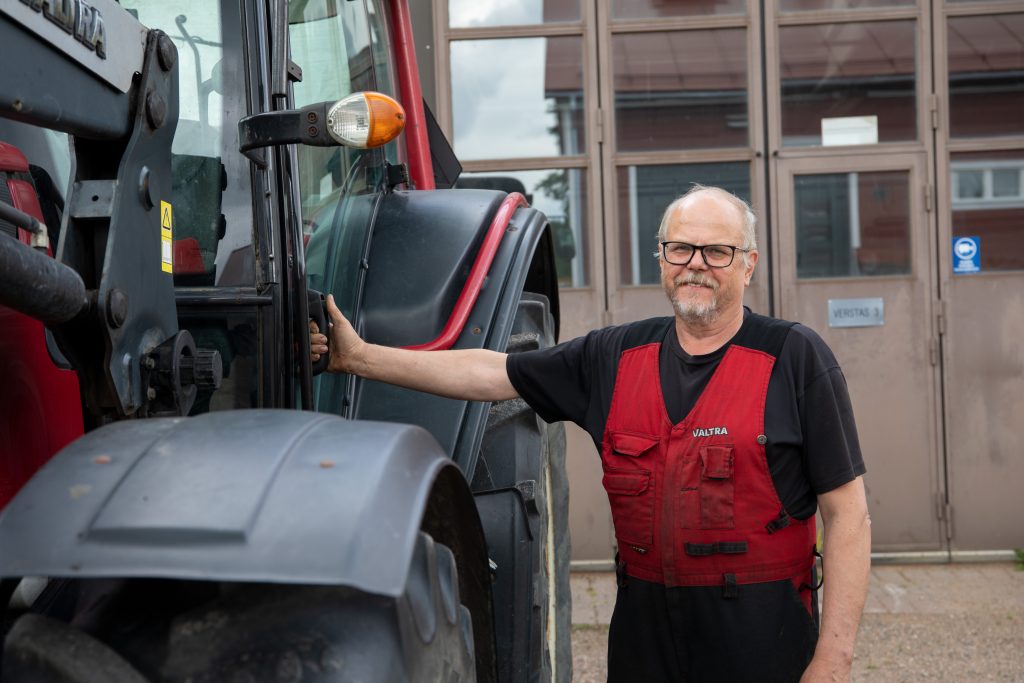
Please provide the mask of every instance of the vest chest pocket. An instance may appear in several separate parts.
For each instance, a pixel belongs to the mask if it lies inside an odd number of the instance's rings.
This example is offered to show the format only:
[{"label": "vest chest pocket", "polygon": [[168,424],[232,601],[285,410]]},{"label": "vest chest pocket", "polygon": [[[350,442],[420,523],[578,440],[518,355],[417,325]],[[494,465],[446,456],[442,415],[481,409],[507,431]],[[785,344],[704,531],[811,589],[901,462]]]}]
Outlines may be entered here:
[{"label": "vest chest pocket", "polygon": [[652,473],[645,470],[628,470],[606,467],[602,483],[608,494],[617,538],[622,542],[650,546],[653,541],[654,511],[654,498]]},{"label": "vest chest pocket", "polygon": [[734,508],[734,448],[728,445],[701,447],[699,451],[701,463],[701,476],[699,485],[700,499],[700,529],[731,529],[735,527]]},{"label": "vest chest pocket", "polygon": [[615,432],[610,435],[609,444],[611,452],[611,457],[618,457],[641,458],[659,444],[659,440],[648,436],[619,432]]}]

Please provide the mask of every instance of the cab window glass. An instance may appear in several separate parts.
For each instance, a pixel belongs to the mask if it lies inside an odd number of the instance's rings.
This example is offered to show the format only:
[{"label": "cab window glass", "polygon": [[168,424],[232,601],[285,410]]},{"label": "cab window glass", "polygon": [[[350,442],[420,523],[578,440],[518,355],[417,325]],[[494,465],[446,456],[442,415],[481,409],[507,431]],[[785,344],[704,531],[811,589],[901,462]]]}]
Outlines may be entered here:
[{"label": "cab window glass", "polygon": [[171,37],[177,49],[179,76],[179,118],[172,146],[172,193],[174,281],[178,286],[252,286],[256,283],[252,243],[252,210],[250,164],[238,151],[237,121],[248,113],[241,43],[242,29],[237,3],[217,3],[206,0],[181,0],[171,3],[125,0],[122,4],[148,27],[161,29]]},{"label": "cab window glass", "polygon": [[[348,317],[354,317],[362,261],[385,165],[385,149],[360,150],[342,147],[325,148],[296,146],[307,278],[309,288],[333,295],[337,304]],[[387,61],[383,15],[379,8],[370,13],[364,0],[310,0],[289,5],[289,25],[292,59],[303,69],[303,82],[294,84],[294,107],[328,100],[337,100],[356,92],[391,88],[385,65]],[[347,378],[339,375],[321,375],[315,379],[314,395],[317,409],[332,412],[341,410]]]},{"label": "cab window glass", "polygon": [[[341,147],[326,148],[299,146],[297,150],[304,238],[306,243],[306,267],[310,288],[333,293],[341,309],[350,315],[354,304],[355,284],[369,217],[366,205],[379,183],[384,154],[379,150],[363,150]],[[337,100],[356,92],[376,89],[377,84],[369,23],[365,4],[360,0],[323,0],[322,2],[291,3],[289,16],[292,59],[303,69],[303,82],[294,84],[295,107],[327,100]]]},{"label": "cab window glass", "polygon": [[[171,166],[172,176],[173,277],[178,288],[221,286],[255,287],[255,273],[250,162],[238,150],[237,121],[249,113],[244,65],[242,24],[239,3],[227,1],[185,0],[169,3],[152,0],[123,0],[122,4],[147,27],[161,29],[171,37],[177,49],[179,77],[179,118],[172,144]],[[192,414],[224,409],[255,407],[260,404],[257,311],[253,308],[219,308],[203,305],[179,307],[179,325],[191,334],[198,347],[220,352],[224,380],[217,391],[200,390],[192,407]]]}]

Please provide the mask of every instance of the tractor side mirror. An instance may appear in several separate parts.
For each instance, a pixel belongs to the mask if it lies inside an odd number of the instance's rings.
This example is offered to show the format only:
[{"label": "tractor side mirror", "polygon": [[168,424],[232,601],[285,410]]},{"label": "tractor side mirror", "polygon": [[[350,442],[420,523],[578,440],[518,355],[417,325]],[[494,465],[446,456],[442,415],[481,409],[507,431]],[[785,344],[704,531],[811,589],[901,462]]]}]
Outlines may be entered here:
[{"label": "tractor side mirror", "polygon": [[364,149],[378,147],[390,142],[403,131],[406,119],[403,107],[394,99],[381,93],[367,91],[352,94],[338,101],[327,101],[309,105],[300,109],[260,113],[242,118],[238,123],[240,144],[238,149],[250,159],[262,167],[266,162],[259,150],[266,147],[295,143],[325,147],[337,145]]}]

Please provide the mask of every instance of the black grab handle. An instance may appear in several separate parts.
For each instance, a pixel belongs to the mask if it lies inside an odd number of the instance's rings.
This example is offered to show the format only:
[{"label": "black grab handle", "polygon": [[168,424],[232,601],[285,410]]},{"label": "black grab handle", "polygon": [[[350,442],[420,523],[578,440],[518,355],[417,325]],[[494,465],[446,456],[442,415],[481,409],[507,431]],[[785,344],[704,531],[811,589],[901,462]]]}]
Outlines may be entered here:
[{"label": "black grab handle", "polygon": [[[330,336],[325,295],[315,290],[307,289],[307,300],[308,314],[311,320],[315,321],[319,328],[320,332],[328,337],[328,347],[330,343]],[[312,375],[320,374],[327,370],[330,358],[330,353],[328,349],[328,353],[322,354],[319,360],[312,363]]]}]

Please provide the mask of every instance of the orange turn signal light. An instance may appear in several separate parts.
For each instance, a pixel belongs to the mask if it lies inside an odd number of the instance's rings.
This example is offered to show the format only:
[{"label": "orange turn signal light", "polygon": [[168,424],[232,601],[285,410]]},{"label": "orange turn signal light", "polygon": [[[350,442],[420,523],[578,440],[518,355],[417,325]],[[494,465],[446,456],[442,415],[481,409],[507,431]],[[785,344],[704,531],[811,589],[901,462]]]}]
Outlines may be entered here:
[{"label": "orange turn signal light", "polygon": [[331,137],[341,145],[359,148],[372,148],[381,146],[396,138],[404,128],[406,120],[405,111],[401,104],[394,99],[382,93],[367,91],[352,94],[338,101],[327,110],[327,130]]}]

